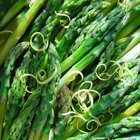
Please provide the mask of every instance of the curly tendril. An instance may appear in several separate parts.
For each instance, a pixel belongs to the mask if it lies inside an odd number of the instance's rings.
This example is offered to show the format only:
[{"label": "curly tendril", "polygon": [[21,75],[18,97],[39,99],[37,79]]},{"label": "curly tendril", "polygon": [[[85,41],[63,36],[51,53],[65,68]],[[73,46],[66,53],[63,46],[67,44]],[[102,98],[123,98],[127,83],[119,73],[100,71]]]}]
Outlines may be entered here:
[{"label": "curly tendril", "polygon": [[[93,133],[96,132],[101,125],[100,121],[97,119],[99,118],[93,117],[94,118],[89,121],[82,120],[86,122],[87,122],[86,125],[86,127],[87,131],[81,130],[79,127],[79,122],[77,122],[77,128],[81,133],[85,133],[85,134],[89,133]],[[96,126],[95,128],[93,127]],[[96,125],[95,126],[95,124],[96,124]]]},{"label": "curly tendril", "polygon": [[85,81],[82,83],[81,84],[78,89],[79,89],[79,90],[84,88],[82,88],[85,84],[89,84],[89,89],[88,87],[89,90],[92,89],[93,85],[92,81]]},{"label": "curly tendril", "polygon": [[65,20],[60,20],[61,27],[62,25],[64,28],[68,28],[70,23],[71,19],[69,15],[68,17],[68,15],[64,13],[65,14],[61,13],[57,13],[55,10],[55,14],[61,17],[66,17],[68,19],[69,23],[67,26],[66,23],[67,25],[67,21]]},{"label": "curly tendril", "polygon": [[[25,77],[30,77],[36,80],[36,77],[32,74],[23,74],[20,78],[21,82],[25,83]],[[29,86],[26,86],[26,92],[31,93],[33,93],[35,91],[37,90],[30,91],[29,89],[28,91],[28,88]]]},{"label": "curly tendril", "polygon": [[[109,107],[108,112],[110,115],[111,116],[109,120],[101,123],[101,125],[105,125],[109,123],[114,117],[114,114],[112,113],[110,108]],[[102,117],[103,119],[106,118],[105,115],[101,115],[97,117],[99,121],[100,119],[101,120]],[[100,121],[100,122],[101,122],[102,121]]]},{"label": "curly tendril", "polygon": [[[30,39],[30,45],[32,49],[39,52],[44,51],[48,48],[48,43],[49,45],[48,40],[46,44],[45,39],[42,33],[38,32],[36,32],[33,34],[32,35]],[[36,36],[39,35],[42,37],[43,41],[43,44],[46,46],[43,48],[39,48],[39,49],[34,47],[33,44],[33,40],[35,37]]]},{"label": "curly tendril", "polygon": [[[115,80],[119,80],[125,82],[127,83],[125,84],[132,85],[134,82],[134,75],[132,71],[130,69],[129,71],[128,65],[125,61],[125,63],[121,65],[120,66],[118,73],[118,77],[115,78]],[[130,76],[131,78],[130,82],[131,80],[130,84],[127,79],[126,81],[124,77],[126,76]]]},{"label": "curly tendril", "polygon": [[118,5],[121,6],[129,3],[131,1],[129,0],[118,0]]},{"label": "curly tendril", "polygon": [[74,81],[78,73],[81,77],[81,80],[75,84],[78,84],[82,82],[84,76],[83,75],[80,71],[76,70],[74,70],[68,73],[68,80],[70,81]]},{"label": "curly tendril", "polygon": [[110,77],[114,75],[116,73],[118,73],[116,72],[120,69],[121,65],[112,60],[110,62],[114,64],[110,67],[117,65],[116,66],[118,67],[113,71],[113,73],[109,74],[111,73],[106,73],[106,75]]},{"label": "curly tendril", "polygon": [[[102,75],[103,77],[106,73],[104,72],[108,69],[107,68],[106,64],[98,64],[95,70],[95,75],[96,73],[97,78],[103,81],[105,81],[109,79],[111,77],[109,77],[106,79],[102,78]],[[101,68],[103,65],[104,69],[102,73],[98,74],[98,70],[100,66]]]},{"label": "curly tendril", "polygon": [[[48,83],[53,79],[57,72],[57,68],[55,68],[55,70],[51,76],[45,80],[44,81],[44,77],[43,76],[43,81],[40,81],[42,80],[38,78],[42,76],[41,75],[40,73],[37,73],[36,77],[37,83],[41,84],[39,85],[44,85]],[[42,72],[43,72],[45,76],[46,78],[47,76],[46,77],[47,73],[43,70],[39,71]]]},{"label": "curly tendril", "polygon": [[[89,110],[92,106],[94,102],[94,99],[92,93],[94,93],[98,95],[99,97],[98,102],[100,99],[100,94],[95,90],[86,89],[82,89],[78,91],[73,94],[72,99],[73,100],[79,101],[78,102],[78,104],[81,110],[85,112]],[[72,108],[75,112],[76,110],[73,105],[72,103]]]}]

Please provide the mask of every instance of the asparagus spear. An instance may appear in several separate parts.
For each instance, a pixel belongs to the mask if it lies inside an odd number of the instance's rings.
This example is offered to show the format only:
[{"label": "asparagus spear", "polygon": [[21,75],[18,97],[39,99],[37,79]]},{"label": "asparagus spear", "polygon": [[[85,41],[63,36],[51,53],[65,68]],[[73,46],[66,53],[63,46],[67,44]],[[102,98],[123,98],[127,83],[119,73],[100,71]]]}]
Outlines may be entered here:
[{"label": "asparagus spear", "polygon": [[61,90],[58,97],[57,101],[58,101],[56,105],[56,111],[54,112],[58,112],[58,114],[55,121],[54,122],[55,125],[53,129],[54,129],[54,140],[61,140],[62,138],[62,137],[64,130],[66,124],[67,124],[69,117],[67,115],[65,116],[62,114],[69,111],[71,103],[71,100],[70,91],[67,86],[64,86]]},{"label": "asparagus spear", "polygon": [[8,137],[7,138],[7,139],[18,140],[23,139],[27,139],[27,138],[31,124],[31,122],[34,116],[35,110],[38,105],[40,100],[39,99],[41,91],[42,90],[42,92],[44,92],[43,89],[40,89],[40,88],[38,89],[31,94],[25,103],[18,116],[14,121],[11,127],[11,129]]},{"label": "asparagus spear", "polygon": [[50,38],[51,40],[53,36],[51,36],[55,27],[59,24],[60,16],[57,14],[67,14],[71,16],[79,12],[85,4],[90,2],[90,0],[86,0],[76,1],[78,2],[68,0],[64,0],[63,4],[62,5],[58,10],[58,11],[55,12],[57,13],[52,15],[47,19],[46,24],[46,25],[43,29],[42,27],[42,32],[45,36],[45,38]]},{"label": "asparagus spear", "polygon": [[[4,1],[0,1],[0,7],[1,11],[0,15],[0,19],[2,19],[6,13],[10,8],[13,4],[14,5],[15,2],[16,4],[17,0],[6,0]],[[0,28],[0,30],[1,30],[1,29]]]},{"label": "asparagus spear", "polygon": [[[113,106],[110,106],[110,110],[111,114],[108,113],[108,110],[101,115],[101,119],[98,115],[98,118],[100,118],[100,122],[103,123],[101,122],[105,123],[103,122],[107,123],[111,116],[112,113],[113,117],[118,115],[127,108],[131,105],[138,101],[140,98],[140,93],[139,89],[135,89],[137,90],[130,91],[128,90],[125,94],[127,95],[125,95],[118,100],[115,104],[117,105]],[[139,83],[139,81],[136,82]]]},{"label": "asparagus spear", "polygon": [[[112,133],[112,132],[106,129],[108,127],[112,125],[110,124],[116,124],[114,123],[118,124],[117,123],[124,119],[125,120],[136,113],[140,110],[139,103],[140,105],[140,101],[139,101],[135,103],[120,114],[120,115],[115,118],[108,124],[104,127],[104,126],[100,129],[96,132],[98,133],[92,134],[89,133],[85,134],[81,134],[75,137],[72,137],[67,140],[74,140],[76,139],[81,140],[82,136],[84,140],[85,139],[90,139],[88,140],[97,139],[106,139],[104,140],[108,139],[109,134],[109,133],[108,132]],[[130,127],[133,126],[131,127],[135,126],[134,127],[137,125],[134,126],[134,122],[132,122],[130,126]],[[107,137],[105,137],[106,132],[107,133],[108,133],[108,134]],[[133,134],[132,137],[133,135],[132,139],[135,138],[135,136]],[[121,137],[120,139],[118,138],[114,140],[121,140]],[[139,134],[138,137],[137,136],[137,135],[136,134],[136,139],[137,138],[139,138]],[[123,131],[122,129],[121,133],[125,131],[125,130]],[[138,117],[139,119],[139,116],[135,116]],[[134,117],[133,117],[131,118],[136,118]],[[119,124],[118,127],[120,127]],[[128,130],[127,128],[126,132]],[[131,137],[132,136],[128,137],[131,138]],[[115,128],[117,129],[116,126]],[[125,138],[123,139],[125,140]],[[128,140],[127,138],[126,140]],[[130,129],[131,131],[131,128]]]},{"label": "asparagus spear", "polygon": [[105,16],[106,12],[107,7],[109,9],[111,9],[113,7],[115,2],[111,4],[106,1],[92,1],[90,4],[90,5],[84,7],[80,13],[79,11],[79,14],[75,17],[73,18],[69,24],[69,26],[62,38],[59,40],[56,47],[60,57],[60,61],[62,61],[63,57],[64,57],[66,52],[67,52],[68,48],[74,41],[77,35],[79,35],[79,34],[85,26],[86,26],[101,12],[103,12]]},{"label": "asparagus spear", "polygon": [[23,0],[25,1],[21,0],[20,0],[16,2],[8,11],[0,23],[0,28],[4,27],[19,11],[25,6],[30,3],[29,2],[28,0]]},{"label": "asparagus spear", "polygon": [[[102,113],[104,111],[109,107],[113,105],[114,105],[114,103],[122,97],[129,88],[131,86],[125,83],[127,82],[125,82],[124,81],[119,83],[112,89],[112,91],[106,95],[102,96],[100,100],[93,105],[89,110],[89,111],[84,114],[83,117],[88,120],[91,118],[89,117],[95,116],[95,117]],[[76,126],[78,121],[79,127],[83,126],[85,122],[86,121],[82,121],[77,118],[75,120],[74,118],[72,125],[69,124],[66,128],[65,131],[64,139],[67,138],[76,132],[77,126]],[[139,67],[139,63],[137,66],[132,69],[132,70],[136,75],[135,80],[137,77],[137,75],[139,71],[140,65]],[[131,77],[126,77],[126,80],[130,80],[129,78]],[[92,115],[92,116],[90,115],[91,113]]]},{"label": "asparagus spear", "polygon": [[89,139],[92,139],[97,137],[101,138],[104,137],[111,138],[115,138],[121,136],[123,134],[128,133],[130,132],[139,130],[140,124],[140,117],[138,116],[130,116],[132,117],[128,117],[121,120],[120,122],[108,125],[107,127],[106,125],[106,131],[102,132],[104,133],[96,134]]},{"label": "asparagus spear", "polygon": [[123,137],[117,138],[114,139],[117,140],[139,140],[140,138],[140,131],[135,131],[137,132],[132,132],[128,134]]},{"label": "asparagus spear", "polygon": [[[48,55],[49,62],[49,66],[48,64],[47,70],[48,78],[51,77],[52,77],[50,82],[45,85],[46,91],[43,95],[42,93],[41,102],[39,106],[38,106],[36,115],[30,132],[28,140],[29,139],[35,139],[33,140],[41,139],[41,135],[45,136],[47,139],[49,131],[49,130],[53,122],[54,116],[53,118],[54,108],[54,104],[56,100],[57,94],[56,96],[56,92],[60,76],[60,67],[59,65],[57,53],[53,45],[51,43],[51,47],[50,45]],[[46,128],[44,128],[44,126],[48,127]],[[45,129],[47,129],[47,133],[45,130]],[[44,129],[44,132],[43,130]]]},{"label": "asparagus spear", "polygon": [[17,17],[16,17],[9,23],[8,24],[5,28],[6,29],[3,29],[0,33],[0,46],[2,52],[3,47],[8,39],[13,33],[15,29],[18,25],[22,19],[25,15],[27,11],[27,7],[25,7],[21,12],[18,16],[17,14]]},{"label": "asparagus spear", "polygon": [[63,0],[55,1],[57,0],[51,1],[53,0],[48,0],[46,4],[45,8],[43,8],[41,13],[38,15],[33,24],[30,30],[29,28],[26,33],[23,37],[23,40],[29,40],[33,33],[38,32],[42,29],[42,27],[47,25],[47,23],[45,24],[46,21],[49,16],[54,13],[54,11],[58,9],[58,7],[62,4]]},{"label": "asparagus spear", "polygon": [[8,98],[5,112],[4,121],[5,125],[4,130],[3,139],[6,139],[7,135],[8,136],[11,126],[13,122],[13,121],[18,114],[23,105],[25,101],[23,100],[25,100],[25,96],[27,96],[26,94],[26,80],[24,80],[25,82],[22,82],[21,79],[20,79],[23,74],[28,73],[29,60],[31,57],[31,53],[26,53],[26,55],[24,57],[23,61],[20,66],[16,71],[13,81],[10,88],[8,92]]},{"label": "asparagus spear", "polygon": [[8,39],[5,45],[4,46],[3,50],[0,53],[1,58],[0,60],[0,64],[1,66],[4,61],[6,56],[13,46],[16,45],[19,40],[24,33],[31,22],[33,18],[37,13],[42,6],[43,6],[44,2],[44,0],[36,0],[35,2],[28,11],[18,26],[14,32]]},{"label": "asparagus spear", "polygon": [[19,44],[9,52],[9,56],[7,57],[4,65],[3,72],[0,76],[0,103],[1,116],[0,119],[0,140],[2,135],[3,120],[7,99],[8,90],[9,90],[11,83],[10,79],[12,78],[12,74],[15,68],[15,66],[14,66],[17,61],[17,60],[20,56],[27,48],[29,45],[29,43],[23,42]]},{"label": "asparagus spear", "polygon": [[[87,31],[87,36],[84,38],[86,38],[80,47],[71,55],[61,63],[62,72],[66,71],[68,69],[74,64],[81,58],[90,50],[92,49],[95,44],[96,43],[102,40],[102,39],[110,30],[116,26],[116,25],[122,18],[125,14],[125,10],[123,8],[125,7],[118,7],[116,8],[109,13],[108,15],[103,18],[94,31],[92,30],[88,32]],[[68,64],[70,65],[67,65]]]},{"label": "asparagus spear", "polygon": [[[108,33],[101,43],[100,43],[91,50],[90,53],[89,53],[78,62],[62,77],[59,84],[59,88],[57,89],[61,89],[61,88],[64,84],[68,84],[72,81],[69,81],[70,75],[71,77],[70,73],[75,70],[82,71],[84,69],[100,55],[105,48],[110,42],[110,41],[114,39],[116,35],[116,33],[113,29],[110,33]],[[73,75],[75,76],[78,74]]]}]

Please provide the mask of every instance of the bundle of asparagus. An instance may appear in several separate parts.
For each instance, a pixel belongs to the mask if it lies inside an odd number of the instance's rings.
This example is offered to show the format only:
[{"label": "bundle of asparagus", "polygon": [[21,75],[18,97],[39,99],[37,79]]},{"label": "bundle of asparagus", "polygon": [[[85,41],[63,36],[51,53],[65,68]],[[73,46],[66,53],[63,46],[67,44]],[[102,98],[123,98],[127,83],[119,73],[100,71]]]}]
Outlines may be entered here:
[{"label": "bundle of asparagus", "polygon": [[0,18],[2,19],[0,23],[0,140],[75,140],[114,139],[118,140],[139,139],[140,123],[140,31],[140,0],[83,0],[79,1],[71,0],[18,0],[10,0],[5,5],[5,1],[0,1]]}]

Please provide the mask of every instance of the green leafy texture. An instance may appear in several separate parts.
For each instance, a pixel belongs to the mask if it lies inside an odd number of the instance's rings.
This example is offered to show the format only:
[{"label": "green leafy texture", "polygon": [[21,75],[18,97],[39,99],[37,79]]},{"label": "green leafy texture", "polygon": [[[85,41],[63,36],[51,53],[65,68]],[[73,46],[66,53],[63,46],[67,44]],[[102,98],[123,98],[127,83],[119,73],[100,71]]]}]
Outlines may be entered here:
[{"label": "green leafy texture", "polygon": [[[54,106],[57,96],[56,92],[57,90],[58,83],[60,78],[61,71],[60,69],[60,65],[58,59],[57,53],[53,45],[52,44],[49,46],[48,55],[48,63],[46,73],[47,71],[48,78],[52,76],[53,74],[52,80],[48,83],[45,85],[44,86],[46,87],[44,87],[46,91],[41,95],[41,100],[40,104],[37,109],[36,111],[36,115],[34,121],[29,135],[29,139],[33,139],[36,140],[41,139],[42,133],[45,135],[47,135],[49,134],[49,130],[52,124],[53,124],[54,114],[53,116],[54,110]],[[44,126],[48,127],[46,128],[44,128]],[[44,129],[44,132],[43,130]]]},{"label": "green leafy texture", "polygon": [[9,52],[9,56],[7,57],[5,62],[4,64],[3,73],[0,74],[0,111],[1,109],[0,114],[0,140],[2,135],[3,119],[4,115],[7,101],[8,92],[11,85],[10,79],[14,77],[12,77],[12,73],[13,73],[16,66],[15,65],[15,64],[17,60],[20,56],[27,48],[29,44],[25,42],[23,42],[19,44]]}]

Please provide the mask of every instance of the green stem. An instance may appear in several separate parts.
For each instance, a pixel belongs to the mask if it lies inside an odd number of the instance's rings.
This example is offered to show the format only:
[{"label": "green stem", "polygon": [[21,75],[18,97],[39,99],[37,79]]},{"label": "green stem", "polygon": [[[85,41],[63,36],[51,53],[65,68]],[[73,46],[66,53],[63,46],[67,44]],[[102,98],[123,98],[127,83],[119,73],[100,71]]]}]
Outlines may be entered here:
[{"label": "green stem", "polygon": [[140,28],[132,35],[133,39],[132,40],[124,51],[118,56],[116,60],[118,60],[122,57],[129,51],[138,43],[139,43],[140,39]]},{"label": "green stem", "polygon": [[[122,119],[133,115],[139,111],[140,111],[140,101],[139,101],[135,103],[128,108],[124,111],[118,116],[113,119],[110,123],[111,124],[120,122]],[[94,136],[93,134],[93,137],[97,137],[100,136],[101,138],[102,134],[104,137],[104,133],[102,132],[105,132],[106,128],[106,127],[108,124],[100,128],[97,132],[97,134],[96,132]]]},{"label": "green stem", "polygon": [[18,0],[9,10],[2,20],[0,24],[0,27],[4,27],[17,13],[28,3],[27,0]]},{"label": "green stem", "polygon": [[2,136],[3,122],[5,110],[6,104],[6,100],[5,100],[1,103],[0,104],[0,140],[1,140]]},{"label": "green stem", "polygon": [[117,36],[116,40],[118,40],[127,36],[134,31],[135,31],[140,24],[140,16],[138,16],[135,20],[134,18],[132,22],[131,20],[131,23],[124,28],[123,27],[123,31],[122,29],[121,31]]},{"label": "green stem", "polygon": [[0,53],[1,58],[0,61],[0,66],[2,65],[8,53],[15,44],[16,46],[16,44],[25,32],[27,28],[33,19],[34,17],[43,5],[45,1],[46,0],[36,0],[32,7],[28,10],[25,16],[18,26],[15,31],[8,39],[5,45],[4,46],[3,50]]}]

